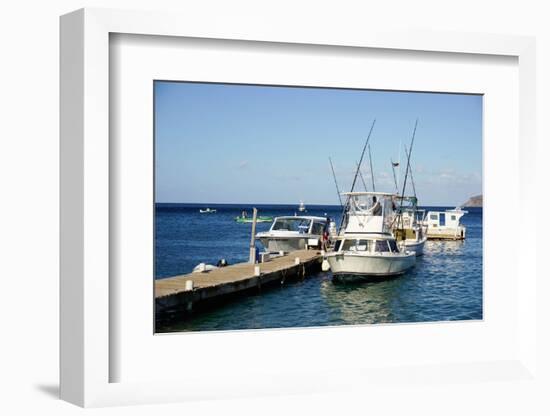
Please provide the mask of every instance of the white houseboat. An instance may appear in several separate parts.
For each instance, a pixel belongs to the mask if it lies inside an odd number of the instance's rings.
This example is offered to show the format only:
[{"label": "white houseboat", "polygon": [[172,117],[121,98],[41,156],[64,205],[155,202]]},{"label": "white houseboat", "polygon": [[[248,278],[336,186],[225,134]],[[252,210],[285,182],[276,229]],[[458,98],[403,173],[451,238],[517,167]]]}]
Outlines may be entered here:
[{"label": "white houseboat", "polygon": [[464,210],[459,207],[456,208],[444,211],[428,211],[424,223],[427,227],[427,235],[428,239],[457,240],[463,240],[466,236],[466,227],[460,223],[460,218],[469,212]]},{"label": "white houseboat", "polygon": [[342,194],[347,197],[344,219],[333,251],[325,254],[335,280],[346,281],[356,281],[375,278],[382,278],[402,274],[415,265],[416,259],[415,252],[398,246],[397,242],[392,233],[395,206],[394,202],[395,194],[377,192],[350,192]]}]

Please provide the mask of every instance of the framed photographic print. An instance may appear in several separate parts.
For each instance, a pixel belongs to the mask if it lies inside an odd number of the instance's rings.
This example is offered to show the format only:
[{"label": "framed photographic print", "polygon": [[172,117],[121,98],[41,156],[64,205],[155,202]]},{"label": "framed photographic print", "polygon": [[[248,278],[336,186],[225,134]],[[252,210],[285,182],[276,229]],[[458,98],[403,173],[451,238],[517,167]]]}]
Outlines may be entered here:
[{"label": "framed photographic print", "polygon": [[[154,85],[155,131],[155,332],[282,328],[482,319],[482,95],[214,83],[155,80]],[[335,168],[332,159],[343,164]]]},{"label": "framed photographic print", "polygon": [[[232,23],[205,27],[188,16],[86,9],[61,17],[61,181],[62,193],[61,396],[82,406],[144,403],[271,394],[394,388],[404,390],[412,383],[471,383],[534,380],[536,266],[526,255],[536,230],[525,226],[512,253],[506,238],[506,216],[501,207],[520,214],[528,211],[533,168],[534,42],[531,38],[474,34],[437,34],[366,31],[360,35],[314,28],[310,31],[246,23],[236,32]],[[528,217],[519,214],[520,227]]]}]

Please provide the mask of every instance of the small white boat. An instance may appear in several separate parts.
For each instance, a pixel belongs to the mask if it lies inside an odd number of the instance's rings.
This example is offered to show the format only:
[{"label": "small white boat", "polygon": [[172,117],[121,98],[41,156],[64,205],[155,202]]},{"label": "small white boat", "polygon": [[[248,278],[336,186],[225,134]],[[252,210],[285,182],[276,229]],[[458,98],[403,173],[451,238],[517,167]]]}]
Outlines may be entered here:
[{"label": "small white boat", "polygon": [[411,239],[407,239],[398,243],[401,248],[402,246],[405,250],[414,252],[416,256],[421,256],[425,253],[423,252],[425,244],[427,240],[427,236],[425,234],[423,237],[417,236],[417,240]]},{"label": "small white boat", "polygon": [[424,224],[427,228],[427,238],[430,239],[453,240],[464,240],[466,237],[466,227],[460,223],[460,218],[469,212],[464,210],[459,207],[456,208],[443,211],[428,211]]},{"label": "small white boat", "polygon": [[269,231],[257,233],[256,236],[268,252],[289,252],[309,248],[322,248],[324,234],[328,229],[328,219],[324,217],[308,216],[284,216],[282,217],[275,217]]},{"label": "small white boat", "polygon": [[306,210],[306,208],[303,201],[300,201],[300,203],[298,209],[299,212],[305,212]]},{"label": "small white boat", "polygon": [[200,209],[199,212],[202,213],[215,213],[218,211],[215,209],[207,208],[205,209]]},{"label": "small white boat", "polygon": [[343,224],[333,251],[328,253],[326,257],[335,280],[346,281],[358,281],[370,278],[383,278],[403,274],[416,264],[416,253],[399,246],[391,233],[394,206],[393,199],[395,195],[389,193],[373,192],[353,192],[351,193],[344,193],[348,198]]}]

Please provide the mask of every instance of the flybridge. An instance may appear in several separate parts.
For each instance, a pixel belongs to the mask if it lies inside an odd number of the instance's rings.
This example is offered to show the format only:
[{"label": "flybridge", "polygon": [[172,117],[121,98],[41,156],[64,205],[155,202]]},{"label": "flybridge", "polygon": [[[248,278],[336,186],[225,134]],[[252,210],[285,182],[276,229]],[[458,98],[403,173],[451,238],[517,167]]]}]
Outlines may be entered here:
[{"label": "flybridge", "polygon": [[393,201],[394,194],[381,192],[351,192],[346,194],[349,198],[348,202],[347,219],[344,234],[359,234],[363,233],[376,234],[389,234],[391,231],[392,218],[395,205]]}]

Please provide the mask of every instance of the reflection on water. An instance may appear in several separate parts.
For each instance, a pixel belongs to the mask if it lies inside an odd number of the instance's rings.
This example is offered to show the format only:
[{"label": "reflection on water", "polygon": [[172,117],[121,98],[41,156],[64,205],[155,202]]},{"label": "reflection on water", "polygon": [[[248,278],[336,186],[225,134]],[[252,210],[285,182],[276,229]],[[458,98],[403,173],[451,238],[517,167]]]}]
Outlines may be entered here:
[{"label": "reflection on water", "polygon": [[428,241],[424,249],[424,256],[418,257],[416,265],[410,272],[398,277],[363,283],[349,284],[334,284],[329,278],[320,284],[322,296],[340,324],[363,324],[401,322],[418,322],[448,320],[482,319],[482,295],[481,258],[477,259],[466,248],[469,243],[457,241]]},{"label": "reflection on water", "polygon": [[[462,220],[468,228],[467,240],[463,241],[427,241],[424,250],[424,256],[418,257],[416,266],[405,275],[382,281],[352,284],[333,284],[331,273],[320,273],[301,282],[291,283],[253,295],[240,298],[211,310],[201,312],[189,319],[170,323],[158,328],[161,332],[172,331],[248,329],[257,328],[274,328],[358,324],[482,319],[482,211],[473,209]],[[242,250],[238,238],[227,239],[227,245],[218,233],[215,248],[209,254],[214,259],[229,248],[246,256],[247,225],[238,227],[225,221],[222,227],[235,228],[231,235],[242,235]],[[171,213],[170,226],[179,225],[178,221],[187,220],[187,228],[193,215]],[[162,274],[170,275],[170,263],[161,264]],[[188,248],[201,245],[193,240],[183,242]],[[203,225],[207,220],[201,216],[196,223]],[[321,213],[313,212],[312,215],[321,215],[329,209],[323,208]],[[202,250],[193,253],[197,261]],[[165,231],[170,235],[174,229],[170,228]],[[220,216],[207,221],[214,221],[224,217]],[[183,263],[170,259],[179,266]],[[231,217],[235,213],[229,212],[226,216]]]},{"label": "reflection on water", "polygon": [[345,284],[334,284],[331,280],[326,280],[321,283],[321,294],[325,298],[327,305],[338,317],[338,321],[344,324],[366,324],[392,322],[392,310],[389,302],[392,298],[395,287],[391,282],[396,279],[392,279],[384,282],[376,282]]}]

